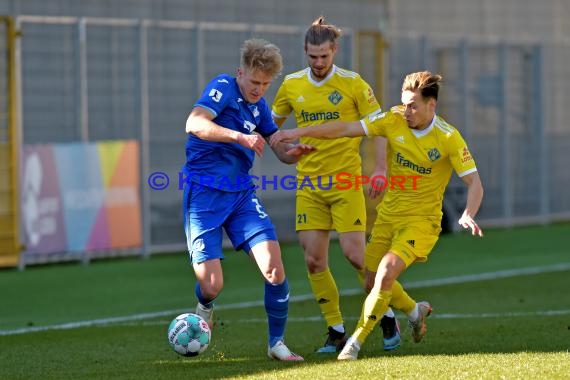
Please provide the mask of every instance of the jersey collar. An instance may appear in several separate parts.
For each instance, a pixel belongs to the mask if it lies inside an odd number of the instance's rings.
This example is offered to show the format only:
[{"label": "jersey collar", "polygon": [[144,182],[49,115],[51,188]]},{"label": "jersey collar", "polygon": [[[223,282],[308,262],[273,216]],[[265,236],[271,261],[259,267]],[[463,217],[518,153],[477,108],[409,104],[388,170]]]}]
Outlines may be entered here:
[{"label": "jersey collar", "polygon": [[433,130],[435,123],[435,122],[437,115],[434,114],[434,116],[429,126],[426,128],[422,130],[411,129],[412,133],[418,138],[425,136],[431,132],[431,130]]},{"label": "jersey collar", "polygon": [[311,68],[309,67],[307,68],[308,72],[308,78],[309,82],[315,86],[319,87],[323,85],[330,80],[336,71],[337,69],[336,65],[333,64],[332,68],[329,74],[323,80],[319,82],[313,79],[312,74]]}]

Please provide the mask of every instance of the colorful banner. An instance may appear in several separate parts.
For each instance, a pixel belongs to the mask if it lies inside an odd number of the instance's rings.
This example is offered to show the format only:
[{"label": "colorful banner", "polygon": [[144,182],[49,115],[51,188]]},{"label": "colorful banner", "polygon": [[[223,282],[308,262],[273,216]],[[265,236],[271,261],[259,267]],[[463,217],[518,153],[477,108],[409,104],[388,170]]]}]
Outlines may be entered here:
[{"label": "colorful banner", "polygon": [[24,147],[22,214],[23,231],[25,236],[26,252],[39,254],[61,252],[74,253],[97,250],[137,247],[141,245],[141,219],[139,189],[140,180],[139,176],[138,145],[137,141],[107,141],[87,144],[79,143],[44,145],[30,145]]}]

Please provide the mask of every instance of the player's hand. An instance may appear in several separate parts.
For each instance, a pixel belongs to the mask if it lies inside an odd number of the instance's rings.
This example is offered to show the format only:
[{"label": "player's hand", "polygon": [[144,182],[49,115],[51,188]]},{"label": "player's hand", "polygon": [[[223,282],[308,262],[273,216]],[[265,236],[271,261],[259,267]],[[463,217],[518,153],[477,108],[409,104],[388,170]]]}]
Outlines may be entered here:
[{"label": "player's hand", "polygon": [[483,232],[482,230],[474,220],[471,216],[464,212],[458,222],[463,228],[467,229],[471,229],[471,232],[473,236],[477,235],[481,237],[483,236]]},{"label": "player's hand", "polygon": [[375,199],[380,196],[384,193],[388,185],[387,181],[386,172],[385,170],[381,171],[375,171],[370,178],[371,180],[368,191],[368,195],[370,199]]},{"label": "player's hand", "polygon": [[317,150],[314,146],[306,144],[295,144],[290,147],[286,152],[287,155],[298,158],[302,156],[313,152]]},{"label": "player's hand", "polygon": [[270,136],[270,138],[269,142],[272,147],[274,147],[280,142],[292,142],[294,141],[298,138],[295,134],[295,129],[291,129],[287,130],[280,130],[274,133]]},{"label": "player's hand", "polygon": [[257,155],[261,157],[266,143],[264,138],[260,135],[256,133],[249,135],[240,133],[237,139],[237,143],[246,148],[253,150]]}]

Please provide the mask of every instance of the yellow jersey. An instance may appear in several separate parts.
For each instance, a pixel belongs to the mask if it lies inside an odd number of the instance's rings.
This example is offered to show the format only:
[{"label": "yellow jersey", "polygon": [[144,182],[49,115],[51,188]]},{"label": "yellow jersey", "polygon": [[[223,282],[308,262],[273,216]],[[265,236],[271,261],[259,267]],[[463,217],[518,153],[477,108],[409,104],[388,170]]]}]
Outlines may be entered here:
[{"label": "yellow jersey", "polygon": [[396,106],[389,111],[362,119],[361,123],[367,136],[385,136],[388,141],[388,167],[389,177],[385,195],[382,202],[378,207],[379,214],[390,218],[416,216],[442,218],[442,202],[445,189],[450,179],[453,169],[460,178],[477,170],[475,162],[463,138],[455,128],[436,114],[428,127],[422,130],[416,130],[409,128],[404,116],[404,106]]},{"label": "yellow jersey", "polygon": [[[272,108],[272,113],[275,118],[285,118],[293,111],[295,115],[298,128],[334,121],[356,121],[382,111],[371,88],[358,73],[334,66],[326,79],[318,82],[311,77],[311,72],[309,67],[286,76],[276,95]],[[340,172],[347,172],[355,176],[361,174],[361,166],[360,149],[361,138],[346,138],[327,140],[303,137],[299,142],[315,146],[317,151],[305,156],[297,163],[297,177],[300,181],[307,175],[315,185],[318,177],[321,176],[322,183],[329,183],[328,177],[332,176],[334,184],[336,174]]]}]

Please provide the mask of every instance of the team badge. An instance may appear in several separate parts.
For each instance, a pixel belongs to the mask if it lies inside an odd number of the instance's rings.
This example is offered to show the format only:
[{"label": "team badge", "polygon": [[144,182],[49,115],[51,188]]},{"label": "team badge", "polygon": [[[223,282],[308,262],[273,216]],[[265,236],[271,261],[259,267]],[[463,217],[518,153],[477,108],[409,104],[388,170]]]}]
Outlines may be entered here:
[{"label": "team badge", "polygon": [[430,160],[431,161],[435,161],[441,157],[441,155],[437,148],[433,148],[428,151],[428,156]]},{"label": "team badge", "polygon": [[343,98],[341,94],[336,90],[335,89],[328,97],[328,99],[332,104],[337,105]]}]

